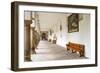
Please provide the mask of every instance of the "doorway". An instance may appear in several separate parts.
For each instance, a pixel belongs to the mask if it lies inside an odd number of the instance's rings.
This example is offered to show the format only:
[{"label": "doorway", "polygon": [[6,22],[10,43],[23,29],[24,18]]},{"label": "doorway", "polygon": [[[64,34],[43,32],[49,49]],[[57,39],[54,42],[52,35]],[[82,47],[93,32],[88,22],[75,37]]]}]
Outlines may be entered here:
[{"label": "doorway", "polygon": [[41,40],[48,40],[48,31],[41,31]]}]

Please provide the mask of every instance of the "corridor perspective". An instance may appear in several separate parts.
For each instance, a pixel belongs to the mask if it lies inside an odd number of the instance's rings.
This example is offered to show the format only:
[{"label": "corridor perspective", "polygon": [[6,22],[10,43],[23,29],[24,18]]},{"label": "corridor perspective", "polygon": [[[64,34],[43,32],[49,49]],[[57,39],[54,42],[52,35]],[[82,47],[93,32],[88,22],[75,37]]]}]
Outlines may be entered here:
[{"label": "corridor perspective", "polygon": [[41,40],[36,50],[36,54],[34,54],[32,55],[32,59],[30,60],[35,61],[44,61],[57,60],[64,60],[77,59],[83,59],[86,57],[79,57],[79,54],[73,53],[73,55],[71,51],[67,51],[66,48],[60,46],[56,44],[52,44],[52,43],[45,40]]},{"label": "corridor perspective", "polygon": [[91,44],[90,37],[90,16],[89,14],[73,13],[50,12],[28,11],[24,11],[24,61],[28,62],[33,61],[42,61],[59,60],[67,60],[80,59],[84,59],[91,58],[91,49],[90,42]]}]

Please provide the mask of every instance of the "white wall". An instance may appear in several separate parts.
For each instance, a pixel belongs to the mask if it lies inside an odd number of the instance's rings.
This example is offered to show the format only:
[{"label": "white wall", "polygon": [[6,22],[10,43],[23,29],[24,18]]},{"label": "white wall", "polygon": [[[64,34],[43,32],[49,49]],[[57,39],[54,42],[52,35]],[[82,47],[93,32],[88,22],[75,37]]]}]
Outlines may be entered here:
[{"label": "white wall", "polygon": [[82,22],[81,20],[79,24],[80,26],[80,38],[81,36],[80,40],[81,38],[80,43],[81,43],[85,45],[85,56],[89,58],[91,57],[91,53],[90,50],[91,52],[91,47],[90,42],[91,44],[90,39],[90,15],[84,15]]},{"label": "white wall", "polygon": [[[59,19],[57,25],[58,25],[57,28],[57,33],[56,31],[57,39],[57,44],[62,45],[60,46],[66,47],[67,39],[68,38],[67,33],[67,18],[69,14],[62,14],[64,15],[59,15]],[[62,25],[62,30],[60,32],[60,25]]]},{"label": "white wall", "polygon": [[[11,9],[10,5],[11,1],[16,1],[14,0],[0,0],[0,10],[1,8],[0,15],[0,73],[16,73],[10,70],[10,62],[11,56],[10,58],[11,54],[10,56],[11,52],[11,48],[10,44],[11,46],[10,42],[11,44],[11,39],[10,34],[11,36],[11,30],[10,32],[11,28],[11,25],[10,27],[11,23],[11,18],[10,20],[11,16],[10,9]],[[75,68],[61,69],[45,70],[31,71],[27,71],[26,72],[24,71],[20,73],[34,73],[32,72],[37,73],[67,73],[65,72],[70,73],[76,73],[74,72],[79,73],[88,73],[86,72],[93,73],[100,73],[100,57],[98,57],[98,65],[99,63],[98,67],[88,67],[82,68],[84,67],[80,68]],[[98,13],[100,13],[100,0],[20,0],[18,1],[23,1],[38,2],[53,3],[69,4],[73,4],[86,5],[98,5],[99,7]],[[98,37],[98,56],[100,56],[100,48],[99,50],[100,46],[99,44],[100,42],[100,38],[99,39]],[[98,25],[98,32],[99,32],[99,30],[100,32],[100,25]],[[100,14],[98,14],[98,18],[99,20],[100,18]],[[98,20],[98,24],[100,24],[100,21]],[[100,37],[100,34],[100,33],[97,34],[99,35],[97,36]],[[21,72],[16,72],[19,73]],[[17,1],[19,0],[15,0]]]}]

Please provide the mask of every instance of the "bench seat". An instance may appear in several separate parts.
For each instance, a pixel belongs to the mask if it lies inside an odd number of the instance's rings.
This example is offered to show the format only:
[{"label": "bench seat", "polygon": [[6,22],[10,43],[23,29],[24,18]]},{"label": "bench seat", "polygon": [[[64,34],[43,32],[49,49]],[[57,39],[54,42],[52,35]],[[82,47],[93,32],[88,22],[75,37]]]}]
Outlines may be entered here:
[{"label": "bench seat", "polygon": [[72,53],[79,52],[81,58],[82,55],[83,56],[84,56],[85,46],[83,44],[79,44],[70,42],[67,44],[66,43],[67,50],[72,50]]}]

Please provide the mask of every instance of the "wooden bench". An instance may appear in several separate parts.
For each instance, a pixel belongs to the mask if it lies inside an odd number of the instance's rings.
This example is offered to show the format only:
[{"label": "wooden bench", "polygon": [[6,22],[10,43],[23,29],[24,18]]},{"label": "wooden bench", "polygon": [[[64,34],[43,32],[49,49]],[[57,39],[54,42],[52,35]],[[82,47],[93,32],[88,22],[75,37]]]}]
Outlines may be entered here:
[{"label": "wooden bench", "polygon": [[79,52],[81,58],[82,55],[83,56],[84,56],[85,48],[85,46],[84,45],[75,43],[69,42],[70,43],[66,44],[67,50],[71,50],[73,52],[71,53]]}]

